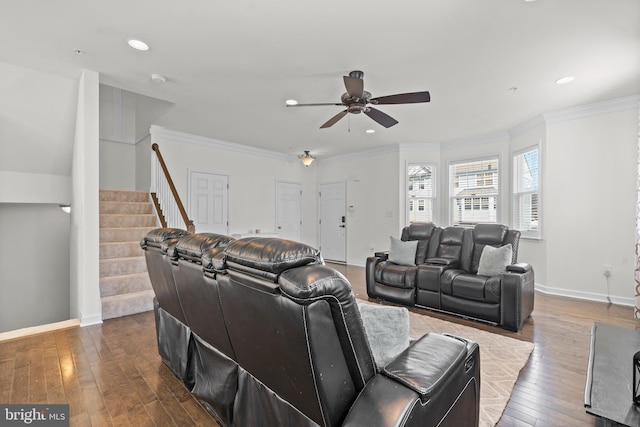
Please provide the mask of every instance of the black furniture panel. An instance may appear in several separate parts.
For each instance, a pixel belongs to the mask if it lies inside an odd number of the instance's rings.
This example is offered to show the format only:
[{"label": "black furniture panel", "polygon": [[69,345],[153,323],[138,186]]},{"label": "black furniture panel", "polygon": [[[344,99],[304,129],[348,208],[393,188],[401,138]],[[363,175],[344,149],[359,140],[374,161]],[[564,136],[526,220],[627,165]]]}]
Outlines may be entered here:
[{"label": "black furniture panel", "polygon": [[152,274],[172,274],[164,281],[174,281],[186,323],[176,320],[167,327],[166,320],[172,319],[159,302],[155,304],[159,351],[185,346],[179,353],[187,356],[183,381],[223,425],[308,426],[370,425],[375,426],[478,426],[480,365],[478,344],[462,338],[430,333],[414,342],[386,366],[376,366],[370,346],[375,337],[366,334],[351,285],[341,273],[326,266],[318,250],[301,243],[273,238],[224,239],[220,236],[192,234],[176,241],[170,270],[163,269]]},{"label": "black furniture panel", "polygon": [[[534,272],[530,265],[518,262],[518,251],[520,232],[499,224],[479,224],[472,228],[454,227],[440,228],[431,223],[420,224],[414,223],[402,230],[403,240],[411,240],[413,229],[430,228],[427,258],[416,257],[416,266],[396,265],[389,261],[385,253],[378,253],[367,259],[365,273],[368,296],[409,306],[419,306],[488,322],[513,331],[519,331],[532,313],[534,306]],[[481,254],[486,246],[498,248],[511,244],[512,252],[511,265],[507,265],[505,271],[492,276],[478,275]]]}]

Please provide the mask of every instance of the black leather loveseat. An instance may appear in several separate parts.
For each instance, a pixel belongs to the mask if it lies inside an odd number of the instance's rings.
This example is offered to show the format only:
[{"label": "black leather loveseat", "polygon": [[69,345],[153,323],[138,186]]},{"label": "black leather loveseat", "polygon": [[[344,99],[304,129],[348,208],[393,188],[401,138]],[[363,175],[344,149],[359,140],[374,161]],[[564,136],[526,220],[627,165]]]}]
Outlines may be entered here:
[{"label": "black leather loveseat", "polygon": [[[175,234],[164,229],[152,231],[142,243],[150,267],[166,274],[167,268],[158,269],[159,262],[170,262],[172,278],[160,279],[150,272],[153,286],[174,283],[183,321],[169,313],[158,298],[155,305],[159,351],[186,355],[187,362],[184,371],[172,369],[224,426],[437,426],[478,426],[479,412],[480,365],[478,344],[458,337],[430,333],[414,341],[383,366],[374,359],[370,344],[376,337],[367,334],[350,284],[342,274],[325,265],[319,252],[305,244],[274,238],[247,238],[233,241],[225,236],[188,234],[166,245],[166,252],[149,252],[150,243]],[[175,358],[163,354],[163,361],[170,362]]]},{"label": "black leather loveseat", "polygon": [[416,243],[415,258],[394,259],[389,252],[377,253],[366,261],[366,283],[368,296],[410,306],[420,306],[488,322],[513,331],[519,331],[532,313],[534,306],[534,272],[530,265],[517,262],[520,232],[499,224],[478,224],[473,228],[453,227],[441,228],[432,223],[414,223],[402,230],[401,242]]}]

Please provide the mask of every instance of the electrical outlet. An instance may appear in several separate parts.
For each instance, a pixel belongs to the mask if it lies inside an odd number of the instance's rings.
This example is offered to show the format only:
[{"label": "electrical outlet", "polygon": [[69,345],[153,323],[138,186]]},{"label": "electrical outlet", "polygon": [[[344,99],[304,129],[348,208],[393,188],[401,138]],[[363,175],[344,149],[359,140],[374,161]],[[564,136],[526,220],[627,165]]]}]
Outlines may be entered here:
[{"label": "electrical outlet", "polygon": [[612,274],[612,266],[610,265],[603,265],[602,270],[602,274],[606,277],[610,277]]}]

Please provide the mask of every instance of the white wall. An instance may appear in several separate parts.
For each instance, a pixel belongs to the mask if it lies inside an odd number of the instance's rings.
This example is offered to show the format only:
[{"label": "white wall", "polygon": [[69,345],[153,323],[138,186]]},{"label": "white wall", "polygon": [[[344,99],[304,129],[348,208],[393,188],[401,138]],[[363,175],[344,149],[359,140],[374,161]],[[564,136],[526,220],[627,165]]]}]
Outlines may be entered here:
[{"label": "white wall", "polygon": [[71,251],[71,274],[70,307],[71,316],[80,319],[82,326],[101,322],[101,305],[99,287],[99,154],[98,72],[84,70],[79,82],[78,103],[72,165]]},{"label": "white wall", "polygon": [[67,320],[70,318],[69,279],[70,275],[69,242],[70,216],[62,211],[57,204],[33,203],[0,203],[0,234],[4,240],[0,248],[0,333],[18,329]]},{"label": "white wall", "polygon": [[78,81],[0,62],[0,234],[3,238],[3,244],[0,248],[0,332],[69,319],[70,269],[70,216],[61,211],[59,205],[72,203],[71,161],[78,94]]},{"label": "white wall", "polygon": [[151,180],[151,157],[152,153],[151,146],[151,134],[146,137],[135,145],[135,157],[136,161],[135,172],[135,189],[138,191],[143,191],[147,192],[150,190]]},{"label": "white wall", "polygon": [[133,144],[110,141],[101,139],[99,145],[99,189],[122,190],[136,190],[136,146]]},{"label": "white wall", "polygon": [[404,217],[400,218],[400,207],[398,197],[400,166],[398,151],[394,149],[375,150],[354,155],[341,156],[319,161],[317,183],[321,184],[347,182],[347,206],[352,208],[347,211],[347,264],[364,265],[367,257],[376,251],[389,250],[389,236],[398,237],[404,223]]},{"label": "white wall", "polygon": [[607,292],[607,282],[602,273],[602,265],[611,265],[614,271],[610,279],[610,293],[615,296],[614,302],[626,298],[629,304],[634,295],[636,189],[637,181],[638,107],[636,101],[635,107],[607,113],[595,114],[573,119],[552,120],[547,125],[547,137],[544,179],[544,237],[546,241],[547,275],[544,285],[552,288],[565,289],[569,295],[597,298]]},{"label": "white wall", "polygon": [[266,232],[275,230],[276,200],[276,180],[302,183],[303,190],[303,212],[302,241],[316,247],[315,224],[317,220],[317,202],[314,196],[316,179],[315,164],[306,169],[295,156],[289,156],[192,135],[170,131],[152,126],[151,135],[151,143],[157,143],[179,194],[188,212],[189,206],[188,193],[188,175],[192,171],[224,175],[229,176],[229,234],[246,233],[250,230],[260,229]]}]

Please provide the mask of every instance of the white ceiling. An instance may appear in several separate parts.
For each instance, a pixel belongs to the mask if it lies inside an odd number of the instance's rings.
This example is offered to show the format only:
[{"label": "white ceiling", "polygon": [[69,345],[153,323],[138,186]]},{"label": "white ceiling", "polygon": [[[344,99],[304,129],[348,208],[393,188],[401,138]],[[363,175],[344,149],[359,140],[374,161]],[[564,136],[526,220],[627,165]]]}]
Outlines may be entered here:
[{"label": "white ceiling", "polygon": [[[401,143],[445,142],[508,130],[542,113],[640,93],[640,0],[398,0],[394,2],[377,0],[237,0],[233,1],[205,0],[2,0],[0,7],[0,61],[76,79],[83,68],[99,71],[102,83],[176,104],[154,124],[171,129],[292,154],[306,149],[325,157]],[[430,104],[388,105],[377,107],[400,122],[387,130],[364,115],[349,115],[327,130],[318,127],[342,109],[337,106],[286,108],[283,102],[291,97],[302,102],[337,102],[344,91],[342,76],[355,69],[364,71],[365,88],[375,96],[427,90],[432,94]],[[146,52],[133,51],[126,43],[128,38],[141,38],[152,47]],[[150,80],[152,72],[166,76],[167,82],[159,86]],[[558,86],[554,80],[567,75],[575,76],[575,82]],[[376,134],[364,134],[366,129],[376,129]]]}]

